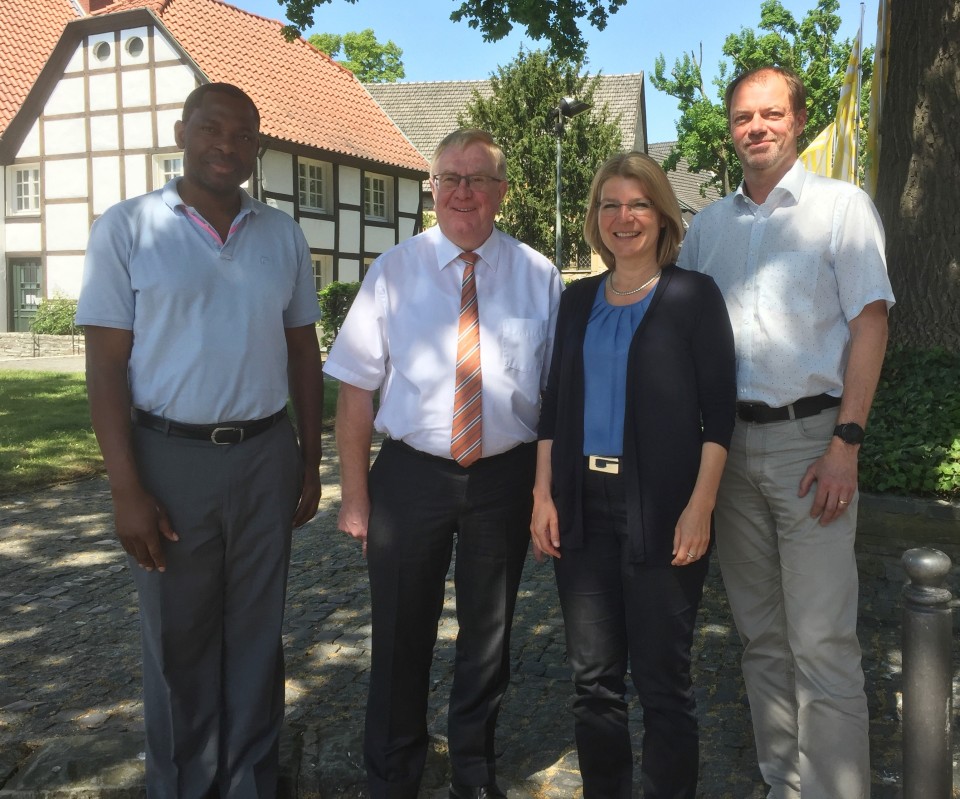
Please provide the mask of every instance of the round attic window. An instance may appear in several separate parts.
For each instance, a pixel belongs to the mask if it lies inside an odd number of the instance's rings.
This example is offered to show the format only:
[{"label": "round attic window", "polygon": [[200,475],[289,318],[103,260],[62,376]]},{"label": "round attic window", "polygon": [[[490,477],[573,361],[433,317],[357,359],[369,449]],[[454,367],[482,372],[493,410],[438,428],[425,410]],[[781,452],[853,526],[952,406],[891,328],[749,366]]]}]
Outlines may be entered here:
[{"label": "round attic window", "polygon": [[98,61],[103,62],[109,59],[111,54],[111,47],[109,43],[105,41],[100,41],[94,45],[92,52],[94,56]]},{"label": "round attic window", "polygon": [[138,36],[131,36],[126,43],[126,50],[129,55],[133,57],[139,57],[142,53],[144,49],[144,41]]}]

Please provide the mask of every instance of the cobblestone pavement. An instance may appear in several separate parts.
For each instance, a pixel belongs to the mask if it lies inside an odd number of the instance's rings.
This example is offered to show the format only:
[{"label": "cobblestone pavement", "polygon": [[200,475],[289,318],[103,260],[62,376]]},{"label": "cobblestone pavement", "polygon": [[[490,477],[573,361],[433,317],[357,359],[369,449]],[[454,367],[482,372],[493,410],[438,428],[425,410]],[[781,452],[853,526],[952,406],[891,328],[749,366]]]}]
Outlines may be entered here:
[{"label": "cobblestone pavement", "polygon": [[[137,756],[142,734],[138,625],[135,595],[120,547],[113,536],[109,492],[103,477],[0,500],[0,788],[2,797],[41,795],[16,786],[29,756],[61,740],[78,747],[87,764]],[[289,795],[364,797],[360,739],[369,660],[370,628],[366,570],[358,545],[335,529],[338,494],[334,464],[325,465],[325,495],[318,518],[294,535],[285,641],[287,664],[283,791]],[[512,799],[579,796],[562,625],[551,568],[529,559],[521,586],[513,637],[513,678],[498,728],[500,782]],[[702,796],[712,799],[759,799],[765,792],[758,773],[739,666],[740,650],[716,567],[707,584],[695,646],[695,679],[702,723]],[[900,685],[900,552],[873,547],[861,554],[861,630],[871,721],[874,799],[900,797],[900,726],[896,710]],[[428,799],[446,797],[445,718],[456,626],[449,581],[432,679],[430,726],[433,739],[422,795]],[[140,796],[136,776],[133,789],[111,793],[104,787],[84,795]],[[57,762],[48,771],[70,773],[82,766]],[[635,712],[634,734],[637,745],[642,724]]]}]

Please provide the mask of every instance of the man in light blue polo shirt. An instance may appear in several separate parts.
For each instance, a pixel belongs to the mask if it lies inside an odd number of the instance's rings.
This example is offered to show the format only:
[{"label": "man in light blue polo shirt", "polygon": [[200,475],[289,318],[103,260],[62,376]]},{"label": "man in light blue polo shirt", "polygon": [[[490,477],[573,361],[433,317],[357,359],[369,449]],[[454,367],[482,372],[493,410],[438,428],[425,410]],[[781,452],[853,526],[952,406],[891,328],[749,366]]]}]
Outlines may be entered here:
[{"label": "man in light blue polo shirt", "polygon": [[[284,706],[281,634],[291,531],[314,517],[320,497],[322,378],[315,324],[319,316],[308,246],[294,219],[251,198],[239,186],[251,175],[258,148],[259,113],[249,96],[230,84],[205,84],[190,94],[174,131],[184,153],[184,175],[157,191],[113,206],[92,226],[76,322],[86,327],[87,379],[92,420],[110,481],[117,534],[128,555],[139,595],[143,648],[148,797],[273,797],[277,791],[278,744]],[[296,432],[286,416],[288,392],[296,413]]]}]

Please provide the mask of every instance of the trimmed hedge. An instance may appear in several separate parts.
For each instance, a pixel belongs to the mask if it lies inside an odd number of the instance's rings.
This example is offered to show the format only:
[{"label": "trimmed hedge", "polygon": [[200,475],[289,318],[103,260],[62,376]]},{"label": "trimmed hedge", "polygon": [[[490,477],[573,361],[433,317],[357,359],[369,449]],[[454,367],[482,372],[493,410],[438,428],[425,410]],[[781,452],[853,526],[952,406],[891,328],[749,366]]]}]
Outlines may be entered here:
[{"label": "trimmed hedge", "polygon": [[75,332],[79,332],[83,329],[75,327],[74,320],[77,309],[77,300],[64,298],[44,299],[37,308],[37,312],[30,324],[31,331],[37,334],[70,335]]},{"label": "trimmed hedge", "polygon": [[869,422],[866,439],[860,454],[860,488],[866,492],[935,497],[956,501],[960,499],[960,356],[941,349],[926,351],[891,348],[887,354]]},{"label": "trimmed hedge", "polygon": [[321,325],[322,331],[320,340],[323,347],[329,349],[336,337],[350,307],[360,288],[360,282],[354,282],[348,283],[335,281],[325,286],[318,291],[318,299],[322,315]]}]

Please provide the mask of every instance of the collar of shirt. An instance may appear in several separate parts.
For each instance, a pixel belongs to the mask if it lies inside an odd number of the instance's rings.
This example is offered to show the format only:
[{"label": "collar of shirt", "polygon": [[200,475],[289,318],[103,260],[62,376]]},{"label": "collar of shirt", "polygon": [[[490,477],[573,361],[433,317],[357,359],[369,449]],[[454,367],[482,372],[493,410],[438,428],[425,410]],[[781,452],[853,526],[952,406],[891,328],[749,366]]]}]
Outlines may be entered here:
[{"label": "collar of shirt", "polygon": [[754,201],[746,194],[745,181],[741,182],[734,194],[736,202],[740,208],[749,208],[754,214],[760,208],[769,209],[770,214],[776,208],[789,204],[793,205],[798,204],[807,173],[799,157],[770,193],[767,199],[763,204],[759,204]]},{"label": "collar of shirt", "polygon": [[[209,223],[192,207],[187,205],[179,195],[178,186],[180,178],[173,178],[165,184],[161,191],[161,195],[164,202],[174,213],[182,213],[185,217],[195,219],[199,225],[200,220],[210,231]],[[252,199],[244,189],[240,188],[240,210],[231,224],[227,239],[231,237],[243,220],[249,214],[258,214],[260,209],[256,206]],[[219,242],[219,234],[215,234],[218,244],[225,245],[226,242]]]},{"label": "collar of shirt", "polygon": [[[435,249],[437,257],[437,266],[440,271],[455,262],[464,250],[453,243],[437,227],[430,230],[436,230],[435,237]],[[473,250],[488,267],[494,272],[498,271],[501,242],[501,234],[495,227],[493,231],[481,246]]]}]

